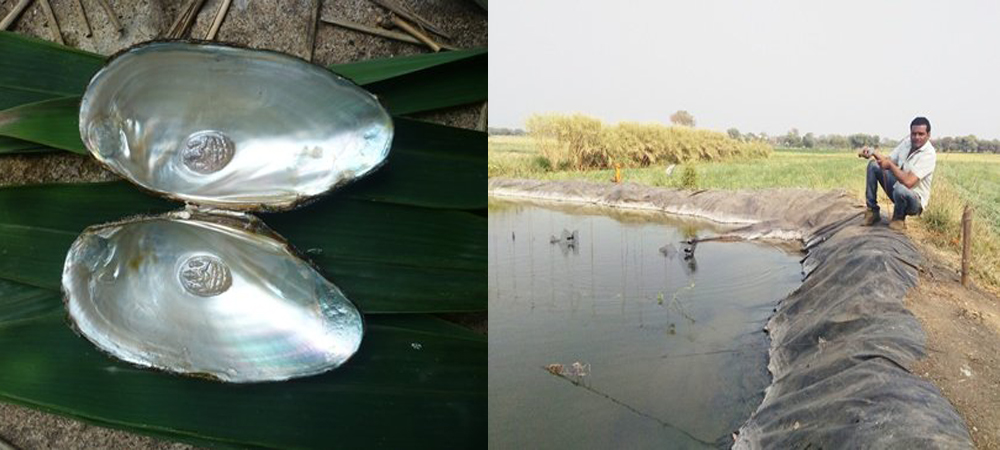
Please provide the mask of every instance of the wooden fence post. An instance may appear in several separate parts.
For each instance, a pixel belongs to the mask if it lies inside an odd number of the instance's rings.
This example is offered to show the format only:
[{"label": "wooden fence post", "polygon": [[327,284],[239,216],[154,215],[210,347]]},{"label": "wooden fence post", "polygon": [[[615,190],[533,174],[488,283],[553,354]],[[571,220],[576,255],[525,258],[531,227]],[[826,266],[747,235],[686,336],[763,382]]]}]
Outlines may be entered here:
[{"label": "wooden fence post", "polygon": [[966,287],[967,280],[969,261],[972,214],[973,210],[969,205],[965,205],[962,218],[962,247],[961,284]]}]

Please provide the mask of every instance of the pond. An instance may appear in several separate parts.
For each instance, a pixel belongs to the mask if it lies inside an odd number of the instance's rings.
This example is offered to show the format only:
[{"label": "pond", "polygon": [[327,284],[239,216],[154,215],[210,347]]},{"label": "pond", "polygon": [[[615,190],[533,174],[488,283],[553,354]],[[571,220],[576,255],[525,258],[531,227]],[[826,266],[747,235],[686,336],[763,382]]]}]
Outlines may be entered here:
[{"label": "pond", "polygon": [[606,208],[508,202],[491,199],[489,210],[489,444],[491,448],[700,448],[729,447],[732,435],[760,403],[771,378],[766,369],[768,341],[763,327],[779,301],[801,283],[800,253],[777,246],[743,242],[703,242],[696,247],[693,258],[685,259],[683,239],[716,235],[724,230],[702,223],[686,221],[663,214],[627,212]]}]

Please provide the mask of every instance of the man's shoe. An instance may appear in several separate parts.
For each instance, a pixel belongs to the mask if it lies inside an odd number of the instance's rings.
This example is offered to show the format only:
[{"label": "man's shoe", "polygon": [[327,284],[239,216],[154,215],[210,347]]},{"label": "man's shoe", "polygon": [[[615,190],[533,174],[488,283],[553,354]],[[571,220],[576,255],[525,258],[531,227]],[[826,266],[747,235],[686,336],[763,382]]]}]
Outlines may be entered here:
[{"label": "man's shoe", "polygon": [[866,211],[866,212],[861,226],[868,227],[872,226],[880,222],[881,218],[880,213],[870,209]]},{"label": "man's shoe", "polygon": [[904,219],[898,220],[891,220],[888,226],[891,229],[900,232],[904,232],[907,227]]}]

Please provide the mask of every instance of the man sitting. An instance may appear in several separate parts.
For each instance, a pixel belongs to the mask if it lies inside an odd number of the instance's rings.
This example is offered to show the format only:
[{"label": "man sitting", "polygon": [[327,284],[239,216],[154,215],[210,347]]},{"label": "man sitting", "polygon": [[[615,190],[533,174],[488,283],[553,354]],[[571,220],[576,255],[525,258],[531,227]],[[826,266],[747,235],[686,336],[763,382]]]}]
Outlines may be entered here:
[{"label": "man sitting", "polygon": [[859,152],[858,157],[872,158],[868,165],[866,183],[866,202],[869,209],[864,217],[863,226],[872,226],[881,220],[877,198],[877,185],[881,184],[886,193],[895,205],[889,227],[895,230],[905,230],[905,219],[907,215],[919,215],[927,205],[930,198],[931,184],[936,164],[936,152],[930,141],[931,126],[927,118],[917,117],[910,123],[910,140],[904,140],[887,156],[883,156],[866,147]]}]

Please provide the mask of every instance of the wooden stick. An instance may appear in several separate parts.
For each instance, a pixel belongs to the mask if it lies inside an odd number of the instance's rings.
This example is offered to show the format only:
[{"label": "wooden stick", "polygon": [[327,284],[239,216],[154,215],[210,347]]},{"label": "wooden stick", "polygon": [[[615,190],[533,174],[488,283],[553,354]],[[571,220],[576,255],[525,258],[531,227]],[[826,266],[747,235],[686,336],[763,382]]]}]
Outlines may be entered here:
[{"label": "wooden stick", "polygon": [[104,10],[111,20],[120,35],[123,33],[124,29],[115,12],[108,0],[98,0]]},{"label": "wooden stick", "polygon": [[88,37],[92,36],[92,30],[84,7],[81,0],[76,0],[76,3],[81,14],[83,18],[85,25],[86,32],[85,36]]},{"label": "wooden stick", "polygon": [[431,22],[391,0],[373,0],[374,2],[400,16],[417,24],[426,29],[447,39],[451,39],[451,37],[432,24]]},{"label": "wooden stick", "polygon": [[3,19],[0,23],[0,30],[7,30],[8,28],[20,15],[30,4],[32,0],[20,0],[15,6]]},{"label": "wooden stick", "polygon": [[398,17],[394,16],[391,19],[393,24],[407,32],[420,41],[429,47],[432,51],[436,52],[440,51],[442,47],[431,39],[429,37]]},{"label": "wooden stick", "polygon": [[178,28],[175,32],[174,38],[181,38],[187,34],[203,7],[205,0],[196,0],[192,6],[185,14]]},{"label": "wooden stick", "polygon": [[318,30],[320,13],[322,8],[322,0],[316,0],[317,4],[310,21],[309,25],[310,27],[308,31],[308,39],[309,46],[308,61],[312,62],[314,57],[316,38]]},{"label": "wooden stick", "polygon": [[[422,45],[420,41],[408,34],[396,32],[375,27],[371,27],[337,18],[321,18],[320,20],[325,23],[373,35],[413,44]],[[448,45],[440,44],[443,49],[453,50],[456,48]]]},{"label": "wooden stick", "polygon": [[179,13],[175,19],[175,20],[166,33],[166,37],[171,38],[175,38],[179,28],[180,28],[181,24],[190,12],[194,5],[197,0],[189,0],[179,11]]},{"label": "wooden stick", "polygon": [[223,4],[220,7],[210,30],[205,40],[214,40],[224,18],[230,6],[231,0],[224,0]]},{"label": "wooden stick", "polygon": [[60,29],[57,21],[52,9],[51,5],[48,0],[41,0],[42,7],[47,17],[47,21],[48,21],[55,31],[56,36],[59,43],[65,45],[65,43],[62,38]]},{"label": "wooden stick", "polygon": [[962,217],[962,227],[963,231],[962,242],[963,248],[962,252],[961,279],[961,284],[966,287],[967,283],[968,267],[969,264],[970,242],[972,215],[973,209],[968,205],[966,205]]}]

